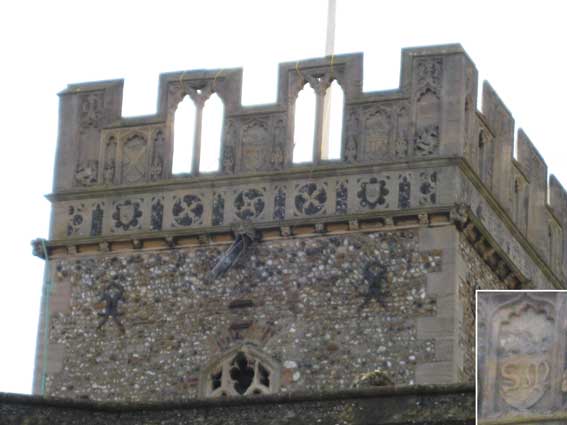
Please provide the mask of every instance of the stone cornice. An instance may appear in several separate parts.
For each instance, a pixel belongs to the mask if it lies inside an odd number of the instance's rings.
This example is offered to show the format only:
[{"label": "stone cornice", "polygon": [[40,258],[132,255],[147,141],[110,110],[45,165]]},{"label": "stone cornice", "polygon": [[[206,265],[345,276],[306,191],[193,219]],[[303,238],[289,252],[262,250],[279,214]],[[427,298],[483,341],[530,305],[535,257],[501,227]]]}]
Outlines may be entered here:
[{"label": "stone cornice", "polygon": [[324,161],[317,165],[311,164],[299,164],[291,168],[278,172],[252,173],[239,175],[203,174],[196,176],[187,175],[152,183],[146,183],[139,185],[117,186],[100,186],[87,189],[78,189],[56,192],[45,195],[49,201],[55,202],[103,197],[118,197],[151,192],[162,192],[183,189],[193,189],[239,185],[277,181],[285,181],[293,179],[311,179],[318,178],[355,175],[361,173],[383,172],[451,166],[459,164],[463,159],[453,156],[447,156],[414,160],[391,160],[380,162],[347,164],[339,160]]},{"label": "stone cornice", "polygon": [[[311,218],[301,218],[278,222],[250,223],[260,233],[260,239],[265,241],[293,237],[305,237],[323,234],[331,235],[336,234],[398,230],[428,226],[450,225],[450,207],[430,207],[425,209],[411,209],[400,211],[390,211]],[[151,250],[231,243],[239,225],[226,225],[153,232],[138,233],[134,235],[119,235],[47,241],[46,246],[51,259],[80,254],[92,255],[99,253],[140,251],[144,249]],[[36,239],[34,247],[34,256],[44,257]]]},{"label": "stone cornice", "polygon": [[[517,240],[528,255],[541,270],[549,281],[558,289],[563,289],[567,288],[567,282],[562,282],[561,278],[557,276],[533,245],[519,229],[501,205],[496,199],[492,192],[488,190],[467,161],[463,157],[459,162],[459,168],[484,198],[497,216]],[[471,217],[474,217],[475,226],[486,240],[491,242],[491,244],[497,245],[490,233],[484,227],[479,219],[471,211]],[[504,256],[503,250],[500,249]]]},{"label": "stone cornice", "polygon": [[[133,187],[105,188],[65,192],[48,195],[52,202],[103,196],[125,196],[141,192],[163,191],[184,188],[215,187],[271,181],[334,176],[338,175],[345,176],[368,172],[431,168],[456,165],[486,201],[496,215],[554,287],[559,289],[567,286],[554,272],[496,199],[493,193],[488,190],[467,161],[463,158],[447,157],[408,162],[402,161],[383,163],[348,165],[342,164],[338,169],[336,162],[314,167],[301,166],[278,173],[269,173],[234,176],[202,176]],[[164,249],[180,246],[201,245],[205,243],[227,243],[231,241],[235,224],[163,231],[141,232],[131,235],[111,235],[63,240],[50,240],[47,245],[51,255],[58,256],[80,253],[92,254],[97,252],[138,250],[143,248]],[[351,214],[309,218],[300,218],[274,222],[254,223],[255,227],[270,238],[306,235],[320,233],[321,226],[329,233],[350,231],[349,222],[359,222],[371,230],[390,230],[420,226],[420,216],[426,215],[437,218],[439,225],[455,221],[454,217],[449,218],[450,206],[431,206],[424,208]],[[506,262],[506,268],[525,284],[527,280],[480,220],[469,207],[465,222],[455,222],[461,230],[465,230],[470,242],[483,252],[479,252],[490,267],[502,273],[502,261]],[[496,257],[486,254],[488,249],[493,250]],[[175,241],[183,241],[180,245]]]}]

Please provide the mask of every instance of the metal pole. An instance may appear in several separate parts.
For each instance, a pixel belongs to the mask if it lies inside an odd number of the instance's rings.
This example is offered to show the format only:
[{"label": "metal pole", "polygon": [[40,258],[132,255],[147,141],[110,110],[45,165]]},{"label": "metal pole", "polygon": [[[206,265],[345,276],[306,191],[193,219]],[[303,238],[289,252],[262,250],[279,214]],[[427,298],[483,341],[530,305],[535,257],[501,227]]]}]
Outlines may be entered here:
[{"label": "metal pole", "polygon": [[[329,87],[324,96],[322,127],[321,150],[321,159],[329,159],[329,140],[330,114],[331,98],[332,94],[331,87]],[[327,29],[326,33],[325,56],[332,56],[334,53],[335,29],[336,17],[336,0],[328,0]]]}]

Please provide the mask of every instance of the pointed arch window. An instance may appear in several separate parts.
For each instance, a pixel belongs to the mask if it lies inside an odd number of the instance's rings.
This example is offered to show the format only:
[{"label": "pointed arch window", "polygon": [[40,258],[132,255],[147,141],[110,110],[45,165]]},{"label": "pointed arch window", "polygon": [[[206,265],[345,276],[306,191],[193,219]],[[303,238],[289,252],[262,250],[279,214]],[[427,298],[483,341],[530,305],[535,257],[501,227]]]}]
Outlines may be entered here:
[{"label": "pointed arch window", "polygon": [[179,103],[175,112],[173,134],[173,155],[172,174],[192,173],[192,162],[194,146],[196,110],[195,105],[189,96],[185,96],[181,102]]},{"label": "pointed arch window", "polygon": [[265,354],[250,345],[246,344],[226,353],[221,358],[204,369],[201,375],[201,394],[206,397],[219,397],[270,394],[278,391],[280,383],[279,377],[280,369],[275,361]]},{"label": "pointed arch window", "polygon": [[313,162],[315,129],[316,97],[313,90],[302,89],[299,93],[295,104],[294,125],[293,163],[300,163]]},{"label": "pointed arch window", "polygon": [[186,86],[184,88],[186,95],[178,105],[175,113],[173,127],[173,161],[172,170],[173,174],[186,173],[197,175],[201,172],[213,172],[219,170],[220,158],[221,135],[224,117],[224,104],[220,97],[207,86],[198,89]]},{"label": "pointed arch window", "polygon": [[203,112],[202,123],[200,169],[201,172],[215,172],[219,170],[223,118],[224,114],[224,105],[220,97],[214,92],[206,102]]},{"label": "pointed arch window", "polygon": [[322,159],[327,160],[335,160],[341,158],[342,135],[344,102],[344,94],[341,87],[335,79],[330,86],[326,93],[325,106],[326,115],[324,115],[323,130],[323,134]]},{"label": "pointed arch window", "polygon": [[[321,75],[302,75],[303,82],[295,103],[294,112],[294,144],[293,163],[313,162],[317,163],[322,160],[333,159],[339,159],[341,150],[344,96],[341,86],[328,74]],[[304,86],[308,84],[312,90],[305,90]],[[334,88],[329,90],[330,86]]]}]

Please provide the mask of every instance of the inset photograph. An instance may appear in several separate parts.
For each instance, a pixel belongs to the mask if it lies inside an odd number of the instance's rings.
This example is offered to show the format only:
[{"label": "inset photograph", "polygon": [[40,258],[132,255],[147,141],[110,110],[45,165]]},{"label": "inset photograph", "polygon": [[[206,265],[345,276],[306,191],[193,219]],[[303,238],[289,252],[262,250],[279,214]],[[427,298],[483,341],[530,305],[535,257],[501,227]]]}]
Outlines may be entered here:
[{"label": "inset photograph", "polygon": [[483,425],[507,423],[566,423],[567,415],[567,298],[566,291],[477,291],[477,413],[478,423]]}]

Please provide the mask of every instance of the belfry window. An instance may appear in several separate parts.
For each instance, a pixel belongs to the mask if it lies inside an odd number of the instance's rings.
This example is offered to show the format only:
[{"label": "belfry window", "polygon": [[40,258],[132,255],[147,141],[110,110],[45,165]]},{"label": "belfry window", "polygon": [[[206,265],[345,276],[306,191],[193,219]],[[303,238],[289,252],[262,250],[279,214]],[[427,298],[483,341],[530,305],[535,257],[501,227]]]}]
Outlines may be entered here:
[{"label": "belfry window", "polygon": [[279,384],[279,378],[277,374],[278,368],[271,360],[251,347],[245,345],[228,353],[218,362],[206,368],[202,376],[202,391],[206,397],[218,397],[268,394],[276,392]]},{"label": "belfry window", "polygon": [[194,145],[195,122],[196,108],[189,96],[185,96],[183,100],[178,105],[175,113],[173,135],[173,157],[172,174],[188,173],[192,173],[192,164]]},{"label": "belfry window", "polygon": [[316,121],[316,97],[314,91],[308,88],[300,91],[295,105],[294,138],[293,159],[293,163],[300,163],[313,162],[315,129]]},{"label": "belfry window", "polygon": [[187,173],[194,175],[204,172],[215,172],[219,170],[221,137],[224,113],[224,104],[221,98],[208,87],[197,89],[190,87],[185,87],[187,94],[177,106],[173,123],[173,159],[172,174]]},{"label": "belfry window", "polygon": [[314,74],[301,75],[302,78],[295,102],[292,107],[294,116],[294,135],[293,164],[312,162],[318,163],[325,160],[336,160],[341,158],[344,94],[342,88],[336,80],[329,74],[318,75]]}]

